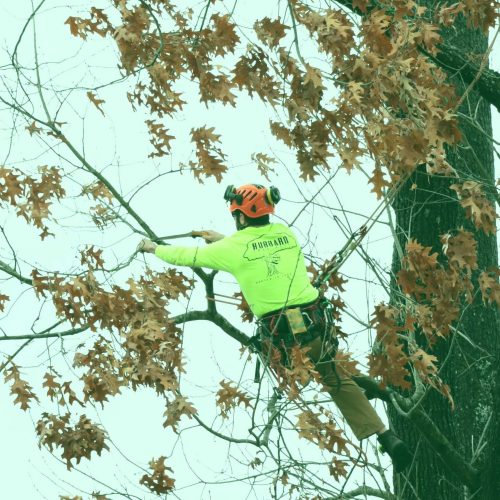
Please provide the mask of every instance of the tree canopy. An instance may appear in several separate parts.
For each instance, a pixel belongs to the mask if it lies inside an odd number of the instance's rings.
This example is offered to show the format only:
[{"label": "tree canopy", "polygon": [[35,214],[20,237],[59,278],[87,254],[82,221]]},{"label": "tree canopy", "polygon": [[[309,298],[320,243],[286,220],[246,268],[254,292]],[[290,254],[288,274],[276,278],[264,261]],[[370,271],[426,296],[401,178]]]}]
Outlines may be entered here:
[{"label": "tree canopy", "polygon": [[[0,172],[2,223],[0,310],[3,314],[1,368],[15,405],[33,413],[37,440],[70,469],[98,455],[119,453],[104,425],[89,415],[134,391],[153,388],[167,437],[174,442],[194,427],[240,450],[227,461],[235,470],[214,475],[213,482],[240,481],[275,498],[395,498],[376,451],[353,441],[324,394],[318,391],[313,367],[303,350],[294,349],[292,367],[274,373],[264,365],[254,384],[253,367],[259,354],[251,343],[253,314],[233,283],[211,271],[171,268],[141,257],[134,248],[143,236],[164,244],[195,213],[201,225],[210,205],[220,203],[223,214],[222,186],[235,178],[288,184],[295,197],[284,195],[283,219],[302,236],[312,279],[334,267],[321,291],[331,300],[344,344],[338,361],[372,397],[382,400],[425,434],[462,488],[477,489],[480,469],[455,449],[445,433],[421,408],[429,393],[439,393],[451,415],[454,410],[454,386],[442,374],[449,359],[439,348],[458,336],[474,346],[474,336],[463,327],[463,312],[476,303],[495,311],[500,304],[499,270],[478,260],[478,240],[496,241],[498,188],[482,162],[466,171],[449,159],[475,144],[465,143],[460,120],[468,120],[494,147],[497,143],[475,117],[471,96],[500,109],[500,75],[487,65],[497,35],[487,49],[464,54],[446,35],[460,27],[485,36],[498,21],[499,2],[484,0],[435,3],[406,0],[299,1],[257,2],[249,9],[234,1],[176,2],[165,0],[114,0],[64,8],[44,0],[29,10],[4,52],[1,96],[5,153]],[[221,340],[242,349],[236,368],[219,368],[224,375],[216,388],[204,388],[217,413],[210,424],[193,400],[205,393],[184,382],[194,364],[185,358],[186,327],[194,322],[217,326]],[[404,236],[394,220],[398,197],[406,189],[418,196],[430,188],[416,173],[446,182],[446,203],[460,208],[464,222],[439,235],[439,247],[419,240],[410,230]],[[97,499],[172,494],[182,498],[173,462],[178,451],[171,444],[166,452],[150,457],[149,468],[137,466],[136,490],[109,480],[86,494]],[[353,280],[365,285],[370,318],[364,319],[344,300]],[[369,353],[365,367],[358,368],[348,345],[355,324],[357,348]],[[374,234],[392,243],[377,251],[386,256],[383,263],[372,251]],[[243,165],[235,165],[231,156],[256,145]],[[394,240],[400,266],[391,273],[389,248]],[[358,467],[371,477],[354,483],[348,479]],[[55,47],[45,25],[58,29]],[[226,137],[220,130],[220,117],[228,123]],[[357,258],[357,264],[344,273],[347,260]],[[340,263],[334,255],[348,241]],[[357,191],[339,193],[335,184]],[[135,147],[140,155],[125,158]],[[128,128],[134,136],[118,137]]]}]

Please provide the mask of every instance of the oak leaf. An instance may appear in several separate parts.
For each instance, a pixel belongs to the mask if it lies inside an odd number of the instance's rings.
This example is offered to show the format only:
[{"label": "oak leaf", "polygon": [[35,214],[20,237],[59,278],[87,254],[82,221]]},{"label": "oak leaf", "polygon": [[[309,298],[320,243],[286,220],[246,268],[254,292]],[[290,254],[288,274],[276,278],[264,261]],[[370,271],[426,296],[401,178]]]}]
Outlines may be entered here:
[{"label": "oak leaf", "polygon": [[496,306],[500,308],[500,286],[499,282],[500,270],[499,268],[492,268],[482,272],[479,276],[478,280],[480,289],[482,294],[482,298],[485,303],[496,304]]},{"label": "oak leaf", "polygon": [[32,401],[40,402],[29,383],[21,378],[19,370],[15,364],[11,363],[11,367],[5,370],[5,374],[4,376],[5,382],[12,382],[10,393],[16,396],[13,404],[19,404],[22,410],[25,411],[29,409]]},{"label": "oak leaf", "polygon": [[441,241],[443,244],[443,251],[448,258],[450,265],[455,268],[464,269],[469,275],[473,270],[477,269],[477,243],[472,233],[461,228],[460,228],[455,236],[453,236],[449,233],[441,237]]},{"label": "oak leaf", "polygon": [[291,28],[281,23],[280,19],[272,20],[266,16],[264,19],[255,22],[253,28],[257,35],[258,39],[267,45],[272,48],[276,47],[281,39],[286,36],[286,30]]},{"label": "oak leaf", "polygon": [[171,401],[167,401],[166,409],[164,413],[164,417],[167,417],[163,424],[163,427],[167,427],[170,426],[177,434],[177,425],[183,414],[191,419],[195,415],[197,414],[197,411],[191,403],[185,397],[180,395],[176,395],[175,399]]},{"label": "oak leaf", "polygon": [[30,125],[25,127],[25,128],[30,134],[31,137],[34,134],[39,134],[41,133],[43,129],[37,126],[35,121],[33,121]]},{"label": "oak leaf", "polygon": [[228,418],[229,411],[237,407],[238,405],[243,404],[245,408],[252,407],[251,398],[246,394],[235,386],[233,382],[222,380],[220,383],[221,388],[217,391],[216,396],[217,396],[216,403],[220,408],[221,416],[224,418]]},{"label": "oak leaf", "polygon": [[241,292],[235,292],[233,295],[234,298],[239,301],[237,308],[241,311],[241,316],[243,321],[246,322],[252,323],[254,319],[254,315],[251,310],[245,298]]},{"label": "oak leaf", "polygon": [[410,358],[414,366],[420,374],[424,381],[428,381],[430,377],[437,374],[437,368],[435,364],[437,361],[437,357],[433,355],[427,353],[421,349],[417,349],[411,356]]},{"label": "oak leaf", "polygon": [[253,153],[250,158],[257,164],[257,168],[260,174],[266,178],[266,180],[270,181],[269,174],[270,172],[274,173],[274,168],[273,170],[272,165],[277,163],[276,159],[267,155],[263,153]]},{"label": "oak leaf", "polygon": [[150,491],[159,495],[167,494],[174,489],[175,480],[167,474],[172,472],[171,468],[165,465],[166,457],[162,456],[157,459],[154,459],[149,462],[149,466],[152,471],[149,475],[147,474],[143,475],[139,482],[147,487]]},{"label": "oak leaf", "polygon": [[5,304],[9,299],[10,297],[4,294],[1,294],[0,292],[0,311],[3,312],[5,308]]},{"label": "oak leaf", "polygon": [[106,115],[105,114],[101,106],[101,105],[105,103],[105,101],[101,99],[97,98],[97,96],[94,92],[90,91],[89,90],[86,94],[88,98],[101,113],[104,117]]},{"label": "oak leaf", "polygon": [[478,229],[482,229],[487,234],[493,234],[497,231],[495,224],[497,216],[493,204],[485,195],[480,184],[475,181],[466,181],[462,184],[454,184],[449,187],[456,192],[460,201],[460,205],[465,209],[466,217],[470,219]]}]

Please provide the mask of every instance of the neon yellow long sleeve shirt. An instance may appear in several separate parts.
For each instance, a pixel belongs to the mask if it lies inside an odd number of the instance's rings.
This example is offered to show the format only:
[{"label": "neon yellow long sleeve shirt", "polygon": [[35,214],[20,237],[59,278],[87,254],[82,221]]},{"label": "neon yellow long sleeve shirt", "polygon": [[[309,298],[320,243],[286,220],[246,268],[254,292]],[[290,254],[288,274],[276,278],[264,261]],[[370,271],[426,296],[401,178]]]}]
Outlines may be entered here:
[{"label": "neon yellow long sleeve shirt", "polygon": [[173,265],[196,267],[202,267],[229,272],[236,278],[243,294],[253,313],[258,317],[281,308],[311,302],[317,298],[319,292],[311,284],[307,274],[303,253],[293,233],[288,227],[281,224],[269,224],[264,226],[246,228],[205,247],[188,247],[159,245],[155,252],[156,256]]}]

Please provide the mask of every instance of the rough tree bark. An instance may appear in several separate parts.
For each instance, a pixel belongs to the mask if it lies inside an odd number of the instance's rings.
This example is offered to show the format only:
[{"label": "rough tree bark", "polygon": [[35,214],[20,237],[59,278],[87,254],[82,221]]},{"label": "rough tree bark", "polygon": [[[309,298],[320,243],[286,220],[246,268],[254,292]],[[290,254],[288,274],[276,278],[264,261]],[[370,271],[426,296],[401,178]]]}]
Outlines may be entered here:
[{"label": "rough tree bark", "polygon": [[[389,406],[390,422],[416,453],[416,461],[407,476],[401,475],[395,478],[395,495],[402,499],[455,499],[469,498],[489,500],[497,499],[500,488],[500,385],[498,367],[500,355],[500,325],[498,311],[482,304],[481,297],[477,295],[472,305],[463,308],[463,314],[458,327],[468,338],[457,335],[437,345],[434,350],[442,365],[441,377],[450,385],[456,408],[452,412],[448,402],[433,390],[423,402],[422,408],[463,457],[481,471],[476,488],[468,488],[445,468],[441,460],[410,421]],[[408,182],[395,201],[396,225],[399,241],[403,249],[409,237],[441,253],[440,236],[451,230],[463,226],[474,233],[478,244],[478,264],[480,270],[497,265],[497,238],[474,230],[449,187],[456,180],[432,177],[426,174],[425,168],[420,168]],[[459,110],[465,117],[460,121],[463,143],[447,152],[448,160],[462,177],[481,181],[490,186],[494,186],[494,168],[490,104],[484,101],[476,91],[471,91],[465,99]],[[464,53],[484,54],[487,48],[487,38],[479,32],[467,28],[461,18],[455,25],[444,33],[444,43],[457,47]],[[450,71],[450,77],[456,86],[459,96],[465,92],[467,84]],[[399,255],[395,247],[392,270],[394,276],[400,268]],[[433,0],[425,0],[423,4],[433,6]],[[396,304],[399,297],[394,292],[392,300]],[[419,187],[415,190],[411,189],[413,182]]]}]

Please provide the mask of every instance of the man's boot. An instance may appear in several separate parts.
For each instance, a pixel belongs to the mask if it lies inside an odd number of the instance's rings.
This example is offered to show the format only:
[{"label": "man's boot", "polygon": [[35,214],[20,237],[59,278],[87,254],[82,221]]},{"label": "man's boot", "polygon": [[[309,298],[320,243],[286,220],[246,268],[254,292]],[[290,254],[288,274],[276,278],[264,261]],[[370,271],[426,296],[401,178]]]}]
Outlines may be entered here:
[{"label": "man's boot", "polygon": [[395,435],[395,434],[392,430],[388,430],[378,436],[377,439],[382,447],[382,451],[388,453],[392,460],[395,471],[399,473],[408,467],[412,461],[413,457],[405,443]]}]

